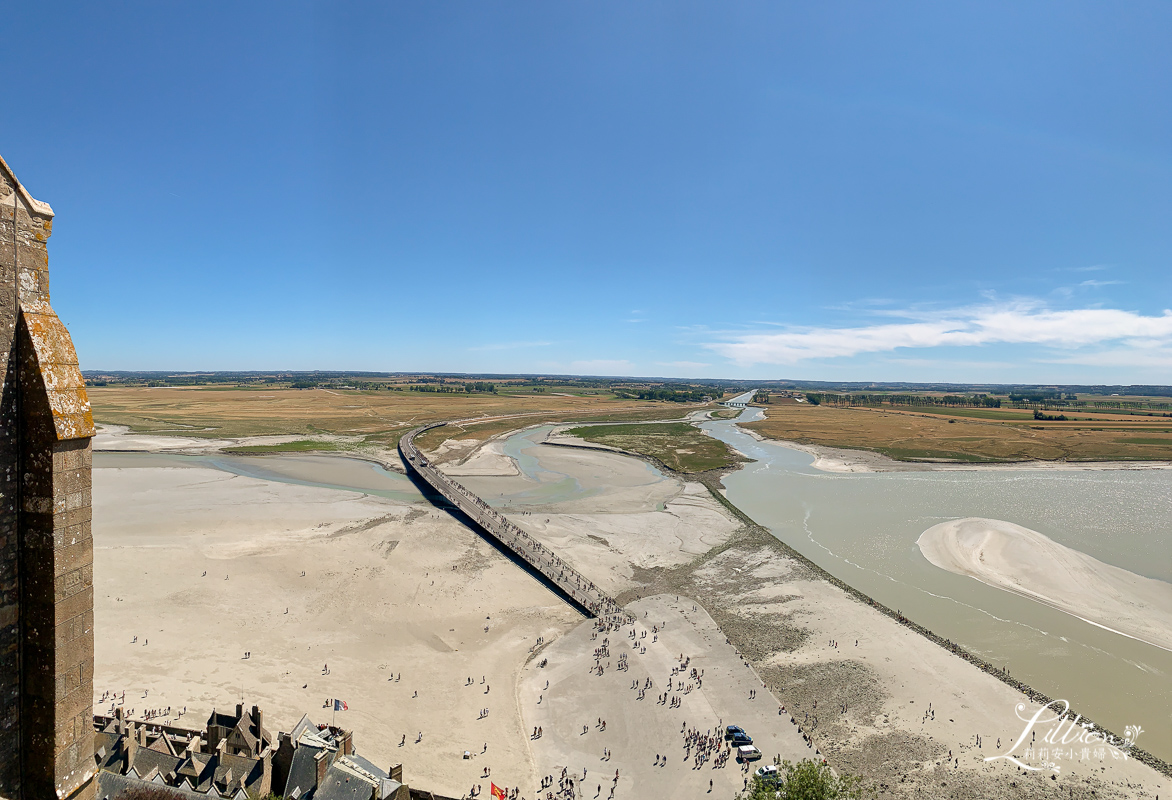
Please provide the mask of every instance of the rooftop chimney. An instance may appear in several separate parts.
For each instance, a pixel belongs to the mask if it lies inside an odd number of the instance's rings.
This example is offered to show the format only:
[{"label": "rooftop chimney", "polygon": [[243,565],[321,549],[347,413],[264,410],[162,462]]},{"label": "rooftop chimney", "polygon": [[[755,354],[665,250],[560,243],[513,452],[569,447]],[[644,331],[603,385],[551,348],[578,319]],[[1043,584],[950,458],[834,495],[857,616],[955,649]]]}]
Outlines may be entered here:
[{"label": "rooftop chimney", "polygon": [[256,704],[252,708],[252,716],[256,727],[255,734],[257,741],[255,747],[255,756],[259,756],[264,747],[263,736],[263,716],[262,712]]},{"label": "rooftop chimney", "polygon": [[322,750],[315,756],[316,760],[316,778],[315,787],[320,786],[323,782],[330,762],[328,750]]}]

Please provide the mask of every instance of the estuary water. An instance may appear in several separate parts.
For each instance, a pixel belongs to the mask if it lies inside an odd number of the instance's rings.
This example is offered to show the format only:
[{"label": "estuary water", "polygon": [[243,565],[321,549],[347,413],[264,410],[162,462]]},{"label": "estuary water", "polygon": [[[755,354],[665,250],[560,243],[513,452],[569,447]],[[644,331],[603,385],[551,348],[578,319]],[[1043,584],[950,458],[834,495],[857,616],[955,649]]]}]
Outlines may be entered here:
[{"label": "estuary water", "polygon": [[[836,474],[814,470],[809,454],[749,436],[731,420],[701,423],[701,427],[754,460],[723,479],[730,500],[773,534],[835,576],[940,635],[955,642],[1052,697],[1069,700],[1074,710],[1121,734],[1130,724],[1144,728],[1137,744],[1166,760],[1172,760],[1172,652],[1113,633],[1031,600],[937,568],[924,559],[915,541],[929,527],[952,518],[977,517],[1005,520],[1043,533],[1054,541],[1140,575],[1172,584],[1172,472],[1159,470],[1063,471],[958,471]],[[522,476],[459,479],[500,507],[581,505],[636,491],[635,505],[655,508],[657,494],[676,482],[640,460],[540,445],[547,427],[522,431],[508,438],[503,452],[515,459]],[[407,502],[424,500],[411,480],[372,462],[338,456],[289,455],[249,456],[95,452],[95,468],[205,467],[254,478],[367,493]],[[748,408],[741,422],[761,412]]]},{"label": "estuary water", "polygon": [[94,453],[94,468],[198,468],[213,469],[241,476],[292,484],[357,492],[374,495],[405,502],[423,502],[422,495],[413,482],[404,475],[387,469],[380,464],[362,459],[328,455],[284,455],[244,456],[217,453],[192,455],[133,452],[100,451]]},{"label": "estuary water", "polygon": [[[921,553],[915,541],[929,526],[966,516],[1005,520],[1038,531],[1059,543],[1136,574],[1166,582],[1172,593],[1172,470],[1043,471],[1005,470],[835,474],[813,469],[813,456],[775,443],[758,441],[729,421],[713,421],[700,426],[754,460],[723,480],[729,500],[773,534],[832,574],[939,635],[957,643],[1052,697],[1070,701],[1074,710],[1121,734],[1127,725],[1140,725],[1145,731],[1137,743],[1165,760],[1172,759],[1172,652],[1108,631],[1037,602],[934,567]],[[740,417],[743,422],[761,413],[752,408]]]}]

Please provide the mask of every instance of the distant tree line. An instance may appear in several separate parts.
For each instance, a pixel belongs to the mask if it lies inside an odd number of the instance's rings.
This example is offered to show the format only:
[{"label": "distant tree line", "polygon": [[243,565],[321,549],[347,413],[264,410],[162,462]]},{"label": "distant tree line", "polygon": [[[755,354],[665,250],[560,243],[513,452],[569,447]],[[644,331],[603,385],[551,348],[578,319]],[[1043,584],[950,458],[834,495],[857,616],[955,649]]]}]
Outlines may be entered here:
[{"label": "distant tree line", "polygon": [[941,396],[902,394],[864,394],[806,393],[807,401],[813,405],[827,405],[839,407],[850,407],[859,406],[870,407],[883,405],[896,406],[978,408],[1001,408],[1001,398],[982,394],[976,395],[945,395]]},{"label": "distant tree line", "polygon": [[718,390],[708,391],[687,388],[683,389],[669,388],[626,389],[615,389],[616,395],[623,398],[645,400],[654,400],[674,402],[701,402],[707,397],[718,396],[722,393]]},{"label": "distant tree line", "polygon": [[1077,393],[1064,393],[1053,389],[1026,393],[1009,393],[1008,397],[1009,401],[1015,404],[1034,404],[1045,403],[1064,404],[1068,401],[1077,401]]},{"label": "distant tree line", "polygon": [[495,384],[484,382],[471,382],[462,384],[437,384],[411,385],[406,387],[409,391],[433,393],[496,393],[496,388]]}]

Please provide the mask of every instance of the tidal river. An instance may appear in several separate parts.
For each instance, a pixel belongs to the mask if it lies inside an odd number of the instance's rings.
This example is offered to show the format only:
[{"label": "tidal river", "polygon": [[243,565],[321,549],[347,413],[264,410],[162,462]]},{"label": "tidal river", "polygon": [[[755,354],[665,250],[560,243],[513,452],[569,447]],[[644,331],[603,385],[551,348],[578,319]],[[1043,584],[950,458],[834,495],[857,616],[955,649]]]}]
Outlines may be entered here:
[{"label": "tidal river", "polygon": [[[1132,573],[1172,584],[1172,471],[959,471],[835,474],[813,469],[811,455],[773,443],[757,441],[730,421],[713,421],[700,426],[754,460],[723,479],[729,499],[753,519],[832,574],[943,637],[948,638],[1050,696],[1070,701],[1074,709],[1120,734],[1131,724],[1144,728],[1137,744],[1166,760],[1172,760],[1172,652],[1114,633],[1042,604],[933,566],[915,543],[924,531],[939,523],[968,516],[1002,520],[1040,532],[1056,542]],[[502,448],[522,473],[514,477],[460,477],[462,482],[502,509],[544,507],[583,513],[652,510],[678,492],[678,483],[643,462],[617,455],[606,457],[606,468],[572,450],[540,446],[549,426],[514,433]],[[186,456],[108,452],[95,454],[95,468],[208,467],[250,477],[368,493],[406,502],[424,501],[409,479],[366,460],[319,455],[247,457],[221,455]],[[752,419],[760,410],[748,409],[740,419]]]},{"label": "tidal river", "polygon": [[[1060,544],[1136,574],[1172,584],[1172,470],[1053,471],[956,471],[836,474],[813,469],[813,456],[777,444],[757,441],[729,420],[701,424],[704,429],[754,460],[724,479],[728,498],[753,519],[832,574],[943,637],[948,638],[1050,696],[1071,701],[1073,709],[1122,735],[1127,725],[1143,726],[1138,744],[1166,761],[1172,759],[1172,652],[1093,625],[1045,605],[934,566],[921,553],[916,541],[927,528],[948,520],[973,516],[1003,520],[1040,532]],[[750,408],[740,419],[751,419],[761,412]]]}]

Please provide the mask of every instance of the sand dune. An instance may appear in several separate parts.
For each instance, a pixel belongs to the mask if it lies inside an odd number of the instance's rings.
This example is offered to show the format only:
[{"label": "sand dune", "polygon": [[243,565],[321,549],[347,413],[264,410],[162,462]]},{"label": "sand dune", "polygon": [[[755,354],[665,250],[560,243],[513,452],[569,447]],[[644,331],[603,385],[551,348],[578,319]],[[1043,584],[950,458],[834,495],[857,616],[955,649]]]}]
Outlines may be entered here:
[{"label": "sand dune", "polygon": [[923,555],[934,565],[955,573],[970,576],[986,584],[1030,598],[1104,628],[1172,651],[1172,584],[1134,574],[1064,546],[1035,531],[1005,521],[969,518],[940,523],[926,530],[917,541]]}]

